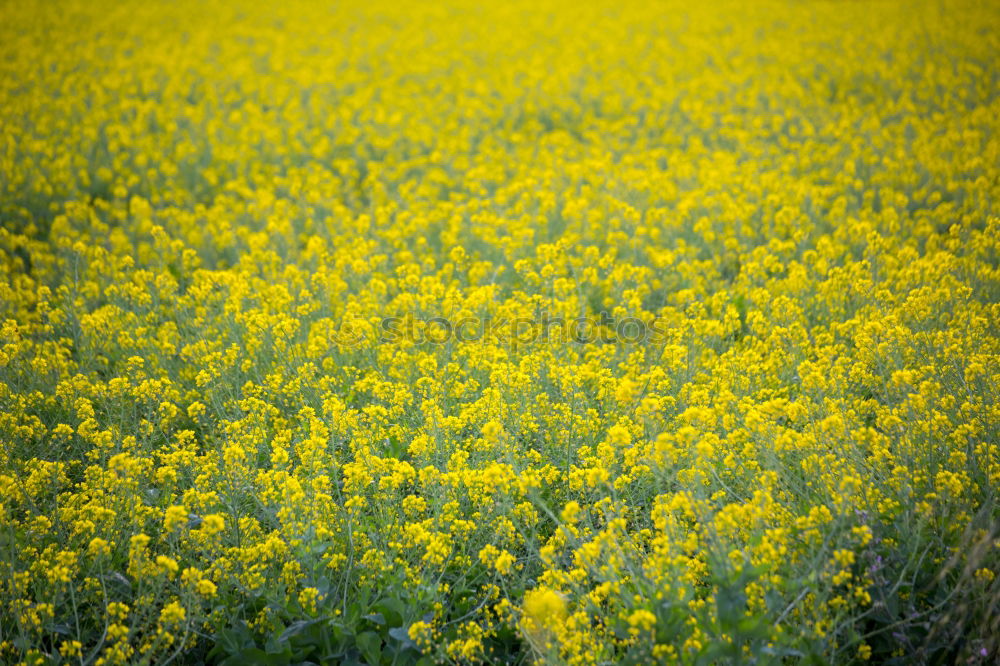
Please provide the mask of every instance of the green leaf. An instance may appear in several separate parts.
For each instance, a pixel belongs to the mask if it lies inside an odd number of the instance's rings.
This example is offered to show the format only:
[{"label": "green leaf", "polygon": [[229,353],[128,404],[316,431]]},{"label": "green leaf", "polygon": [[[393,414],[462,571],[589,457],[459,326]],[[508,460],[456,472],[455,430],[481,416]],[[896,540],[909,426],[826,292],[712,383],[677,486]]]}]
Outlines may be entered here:
[{"label": "green leaf", "polygon": [[357,635],[356,640],[356,644],[362,655],[369,664],[376,665],[380,663],[382,642],[381,637],[376,633],[372,631],[366,631]]},{"label": "green leaf", "polygon": [[210,651],[208,655],[210,659],[220,658],[225,659],[240,653],[245,649],[254,646],[255,642],[249,629],[244,622],[239,621],[232,627],[221,630],[215,637],[215,645]]},{"label": "green leaf", "polygon": [[239,653],[228,658],[222,663],[226,666],[288,666],[290,662],[286,655],[281,655],[269,654],[259,648],[253,647],[244,649]]},{"label": "green leaf", "polygon": [[309,626],[317,622],[317,620],[300,620],[292,623],[282,632],[277,640],[280,642],[288,642],[294,637],[300,634]]},{"label": "green leaf", "polygon": [[743,590],[736,585],[727,585],[725,586],[720,586],[716,594],[716,601],[720,623],[725,630],[736,626],[743,617],[746,607],[746,596]]},{"label": "green leaf", "polygon": [[395,627],[388,630],[388,635],[400,643],[404,649],[411,649],[418,650],[416,643],[410,638],[407,627]]},{"label": "green leaf", "polygon": [[373,606],[385,619],[388,625],[392,627],[397,627],[402,625],[406,606],[401,600],[394,598],[385,598],[380,600]]}]

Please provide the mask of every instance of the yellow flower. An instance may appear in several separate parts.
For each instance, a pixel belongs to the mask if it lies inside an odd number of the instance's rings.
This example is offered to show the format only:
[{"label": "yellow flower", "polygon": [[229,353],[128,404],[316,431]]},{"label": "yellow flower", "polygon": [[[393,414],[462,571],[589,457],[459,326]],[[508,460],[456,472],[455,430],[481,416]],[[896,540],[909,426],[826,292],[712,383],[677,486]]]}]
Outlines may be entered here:
[{"label": "yellow flower", "polygon": [[522,603],[522,607],[525,619],[529,621],[536,627],[552,627],[565,619],[567,613],[566,602],[563,595],[545,586],[541,586],[527,592]]},{"label": "yellow flower", "polygon": [[[421,618],[408,632],[430,662],[692,662],[719,640],[711,610],[727,591],[746,597],[746,611],[766,621],[775,596],[798,600],[762,641],[743,645],[747,662],[813,641],[819,662],[837,658],[892,572],[893,554],[905,545],[944,595],[963,599],[971,618],[985,615],[997,571],[995,534],[976,526],[1000,479],[1000,303],[1000,127],[995,59],[1000,43],[998,3],[966,0],[871,3],[546,1],[401,3],[362,0],[330,13],[322,3],[212,2],[212,12],[191,11],[190,3],[69,2],[3,2],[0,47],[0,525],[5,538],[0,614],[20,631],[0,638],[0,663],[81,659],[111,665],[194,660],[207,649],[205,631],[240,608],[228,587],[267,601],[245,619],[256,636],[324,612],[324,572],[346,590],[378,590],[380,600],[419,597]],[[961,629],[923,595],[900,589],[903,604],[947,634]],[[50,637],[65,601],[80,612],[71,636]],[[342,603],[327,604],[347,632],[364,629]],[[659,627],[658,608],[688,610],[686,621]],[[511,630],[523,633],[507,656],[489,652]],[[882,658],[861,644],[855,660]]]},{"label": "yellow flower", "polygon": [[69,659],[82,656],[82,650],[83,644],[77,640],[68,640],[61,643],[59,649],[59,653],[64,659]]},{"label": "yellow flower", "polygon": [[506,551],[502,551],[495,559],[494,566],[499,574],[504,575],[509,574],[515,561],[514,555]]},{"label": "yellow flower", "polygon": [[419,646],[423,649],[427,649],[432,643],[434,633],[432,624],[422,621],[417,621],[411,624],[407,632],[408,636]]},{"label": "yellow flower", "polygon": [[211,598],[215,596],[217,592],[217,587],[214,582],[207,579],[202,579],[197,582],[196,587],[197,592],[202,596],[206,598]]},{"label": "yellow flower", "polygon": [[489,421],[482,426],[482,431],[483,437],[489,444],[494,444],[499,440],[503,433],[503,427],[498,421]]},{"label": "yellow flower", "polygon": [[99,537],[94,537],[90,542],[88,546],[88,552],[90,556],[96,558],[109,556],[111,551],[109,543],[106,540]]},{"label": "yellow flower", "polygon": [[161,611],[160,616],[160,624],[166,627],[180,625],[186,618],[186,612],[183,606],[177,601],[172,601],[165,606]]},{"label": "yellow flower", "polygon": [[644,631],[649,631],[656,623],[656,616],[651,612],[645,609],[639,609],[634,611],[628,616],[627,621],[632,628]]},{"label": "yellow flower", "polygon": [[578,521],[581,508],[580,504],[576,500],[571,500],[565,504],[560,515],[561,520],[565,523],[570,525],[574,524]]},{"label": "yellow flower", "polygon": [[991,569],[983,567],[978,569],[974,572],[974,576],[979,580],[985,583],[989,583],[993,581],[995,577],[995,573]]},{"label": "yellow flower", "polygon": [[209,536],[217,534],[223,531],[225,527],[225,520],[223,516],[219,514],[208,514],[203,517],[201,526],[200,528],[202,532]]},{"label": "yellow flower", "polygon": [[179,567],[178,563],[173,558],[163,555],[157,556],[155,561],[158,569],[169,577],[172,577],[178,571]]},{"label": "yellow flower", "polygon": [[608,440],[612,445],[620,447],[629,445],[632,440],[631,432],[624,426],[617,423],[608,430]]},{"label": "yellow flower", "polygon": [[184,506],[174,505],[167,508],[164,513],[164,529],[167,533],[171,533],[181,526],[188,522],[188,513]]}]

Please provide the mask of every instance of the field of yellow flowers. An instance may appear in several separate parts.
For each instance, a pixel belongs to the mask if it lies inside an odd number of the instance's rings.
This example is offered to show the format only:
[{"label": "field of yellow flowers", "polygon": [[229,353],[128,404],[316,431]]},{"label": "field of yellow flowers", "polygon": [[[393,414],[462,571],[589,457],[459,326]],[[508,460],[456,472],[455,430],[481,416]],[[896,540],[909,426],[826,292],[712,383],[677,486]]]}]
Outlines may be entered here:
[{"label": "field of yellow flowers", "polygon": [[651,3],[628,0],[473,2],[131,2],[0,2],[0,664],[287,664],[994,663],[1000,647],[1000,73],[1000,7],[972,0]]}]

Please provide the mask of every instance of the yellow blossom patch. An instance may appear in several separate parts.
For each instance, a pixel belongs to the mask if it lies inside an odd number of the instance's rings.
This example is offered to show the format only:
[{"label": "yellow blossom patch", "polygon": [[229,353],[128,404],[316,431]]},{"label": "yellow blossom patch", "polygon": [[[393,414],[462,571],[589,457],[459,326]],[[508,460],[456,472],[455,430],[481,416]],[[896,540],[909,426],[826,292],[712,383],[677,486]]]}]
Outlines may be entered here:
[{"label": "yellow blossom patch", "polygon": [[929,661],[988,663],[1000,650],[992,617],[1000,594],[1000,429],[1000,15],[992,2],[668,2],[523,0],[502,3],[436,2],[145,3],[65,0],[2,4],[0,27],[0,527],[0,663],[242,663],[254,655],[319,663],[667,663]]}]

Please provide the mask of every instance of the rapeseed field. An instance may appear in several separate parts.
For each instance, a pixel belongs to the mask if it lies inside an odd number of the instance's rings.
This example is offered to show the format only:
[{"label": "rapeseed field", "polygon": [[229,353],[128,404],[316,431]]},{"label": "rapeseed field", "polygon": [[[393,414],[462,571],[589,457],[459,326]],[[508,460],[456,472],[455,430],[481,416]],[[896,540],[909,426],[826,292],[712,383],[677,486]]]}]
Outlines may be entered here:
[{"label": "rapeseed field", "polygon": [[976,0],[677,2],[514,0],[507,2],[138,2],[0,0],[0,664],[223,664],[996,663],[1000,646],[1000,68],[1000,6]]}]

